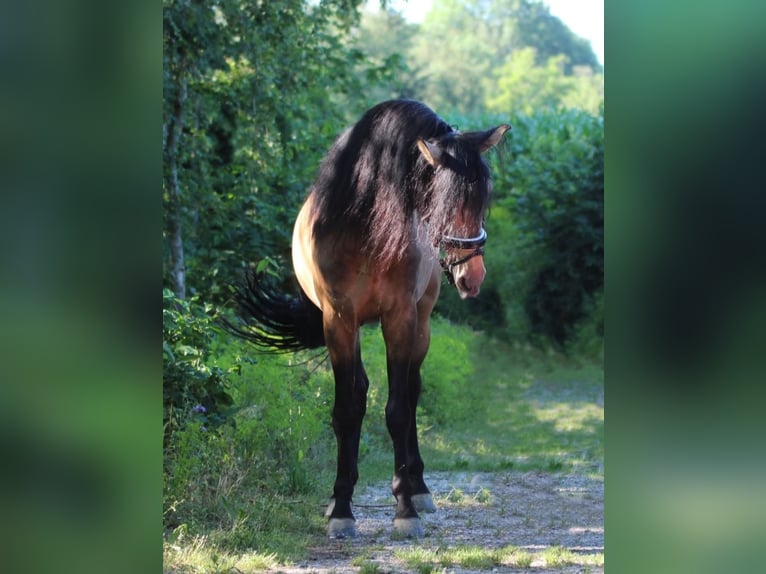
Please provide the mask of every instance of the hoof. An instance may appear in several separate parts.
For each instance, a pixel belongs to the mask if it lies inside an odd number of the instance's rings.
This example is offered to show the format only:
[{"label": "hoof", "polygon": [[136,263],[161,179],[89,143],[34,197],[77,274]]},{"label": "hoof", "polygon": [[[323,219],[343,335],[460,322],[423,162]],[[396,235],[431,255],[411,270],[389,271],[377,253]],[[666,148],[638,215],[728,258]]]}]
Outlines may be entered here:
[{"label": "hoof", "polygon": [[416,511],[419,513],[432,513],[436,512],[436,507],[431,494],[429,493],[425,493],[423,494],[417,494],[412,496],[412,501]]},{"label": "hoof", "polygon": [[327,532],[329,538],[338,539],[352,538],[356,536],[355,520],[351,518],[330,518],[328,522]]},{"label": "hoof", "polygon": [[411,538],[423,538],[425,535],[420,518],[394,518],[394,531],[400,535]]}]

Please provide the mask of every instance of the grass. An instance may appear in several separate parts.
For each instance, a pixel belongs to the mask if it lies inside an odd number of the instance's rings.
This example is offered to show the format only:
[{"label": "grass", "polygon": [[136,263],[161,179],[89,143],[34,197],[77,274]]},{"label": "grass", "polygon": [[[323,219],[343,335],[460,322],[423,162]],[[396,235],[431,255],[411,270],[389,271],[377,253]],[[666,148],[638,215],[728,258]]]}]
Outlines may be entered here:
[{"label": "grass", "polygon": [[434,572],[440,567],[446,568],[489,569],[500,566],[524,569],[541,566],[552,568],[567,566],[585,566],[604,567],[604,553],[579,554],[560,547],[554,547],[532,552],[513,546],[498,548],[490,548],[470,545],[447,548],[430,549],[419,547],[403,549],[396,552],[395,557],[403,562],[409,569],[419,572]]},{"label": "grass", "polygon": [[434,426],[422,429],[421,449],[428,468],[434,470],[474,470],[478,471],[521,470],[559,471],[601,474],[603,457],[603,371],[599,365],[572,363],[558,356],[544,357],[529,350],[525,355],[496,342],[478,339],[471,350],[471,355],[483,357],[474,366],[472,386],[480,400],[471,420],[447,426]]},{"label": "grass", "polygon": [[163,555],[164,572],[171,574],[199,573],[214,574],[220,573],[261,571],[276,567],[279,564],[275,553],[265,554],[253,551],[237,552],[230,552],[222,551],[215,546],[210,544],[207,538],[203,536],[198,536],[186,543],[180,544],[165,544]]},{"label": "grass", "polygon": [[[263,357],[256,364],[244,365],[242,378],[232,391],[242,412],[236,428],[225,439],[189,442],[188,473],[198,481],[179,501],[178,523],[167,531],[164,548],[165,572],[250,572],[292,564],[305,558],[310,546],[325,544],[322,511],[334,477],[334,438],[329,423],[331,376],[328,364],[314,365],[310,374],[305,367],[277,368],[277,359]],[[510,347],[439,319],[423,373],[425,389],[419,423],[421,450],[428,470],[484,471],[529,470],[603,475],[603,372],[599,365],[583,363],[528,348]],[[481,569],[502,565],[528,569],[532,563],[599,565],[604,555],[577,555],[560,548],[533,553],[517,548],[491,549],[471,546],[430,550],[416,546],[402,551],[399,557],[414,571],[428,573],[452,566]],[[360,449],[360,487],[390,479],[392,468],[391,444],[385,425],[385,355],[378,329],[364,332],[363,351],[371,386]],[[471,504],[491,504],[492,492],[483,489],[470,494],[455,490],[446,495],[450,501]],[[365,574],[376,574],[382,567],[365,554],[353,564]],[[276,466],[269,453],[259,453],[259,439],[278,446]],[[282,411],[265,401],[278,405],[289,402],[292,419],[280,418]],[[278,381],[264,388],[265,381]]]}]

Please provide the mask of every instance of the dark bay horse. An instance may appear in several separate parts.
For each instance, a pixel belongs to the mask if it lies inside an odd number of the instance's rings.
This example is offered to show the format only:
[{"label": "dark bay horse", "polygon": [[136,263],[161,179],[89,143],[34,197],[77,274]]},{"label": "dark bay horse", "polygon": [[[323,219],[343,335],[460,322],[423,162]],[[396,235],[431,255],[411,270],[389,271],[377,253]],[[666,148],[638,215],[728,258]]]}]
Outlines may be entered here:
[{"label": "dark bay horse", "polygon": [[483,131],[461,133],[453,129],[424,104],[404,99],[377,104],[337,138],[321,165],[315,181],[294,225],[292,249],[293,267],[302,291],[295,298],[275,292],[253,273],[236,295],[244,322],[234,332],[272,351],[327,347],[335,379],[335,397],[331,420],[337,441],[337,474],[327,515],[329,537],[355,536],[355,523],[351,506],[353,489],[358,478],[358,450],[369,382],[360,355],[360,325],[380,320],[386,348],[389,391],[385,415],[394,450],[392,492],[397,502],[393,528],[404,535],[419,537],[424,533],[418,513],[436,510],[423,477],[424,464],[419,451],[416,424],[416,409],[422,385],[420,369],[429,348],[431,313],[439,294],[442,269],[463,299],[477,296],[486,273],[482,251],[487,237],[482,224],[491,194],[490,171],[480,155],[497,144],[510,126],[505,124]]}]

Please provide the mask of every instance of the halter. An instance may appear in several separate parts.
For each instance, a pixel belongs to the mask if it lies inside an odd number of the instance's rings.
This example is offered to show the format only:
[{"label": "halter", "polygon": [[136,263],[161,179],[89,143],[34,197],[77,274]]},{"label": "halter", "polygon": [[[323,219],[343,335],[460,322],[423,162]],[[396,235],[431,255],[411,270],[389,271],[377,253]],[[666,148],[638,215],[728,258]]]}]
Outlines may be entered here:
[{"label": "halter", "polygon": [[445,256],[439,260],[441,266],[450,285],[455,285],[455,279],[451,268],[464,263],[476,256],[485,254],[483,247],[487,239],[487,234],[483,226],[479,235],[472,238],[462,238],[444,235],[439,245],[446,248],[464,249],[473,249],[473,251],[464,257],[450,263]]}]

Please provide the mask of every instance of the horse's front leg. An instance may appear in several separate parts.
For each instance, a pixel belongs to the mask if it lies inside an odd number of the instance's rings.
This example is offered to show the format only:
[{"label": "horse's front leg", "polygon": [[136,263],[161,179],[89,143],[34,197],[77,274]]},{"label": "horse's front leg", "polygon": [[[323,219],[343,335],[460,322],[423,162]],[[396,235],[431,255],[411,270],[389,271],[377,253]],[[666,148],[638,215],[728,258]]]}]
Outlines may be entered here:
[{"label": "horse's front leg", "polygon": [[411,416],[408,439],[408,465],[409,478],[412,494],[412,500],[416,510],[422,513],[431,513],[437,510],[431,494],[424,480],[424,463],[420,453],[417,434],[416,409],[422,386],[420,371],[420,363],[412,363],[409,376]]},{"label": "horse's front leg", "polygon": [[415,406],[409,384],[409,378],[413,347],[416,339],[417,317],[414,305],[410,308],[402,309],[387,314],[382,319],[382,328],[387,351],[387,367],[389,386],[389,393],[386,409],[386,423],[393,443],[394,457],[394,474],[392,482],[392,491],[397,503],[394,526],[397,531],[407,536],[422,537],[424,533],[421,522],[412,499],[413,492],[410,477],[410,465],[413,461],[410,456],[410,440]]},{"label": "horse's front leg", "polygon": [[362,421],[366,411],[366,399],[369,383],[361,361],[358,329],[355,325],[337,320],[325,320],[325,336],[335,379],[335,399],[332,414],[332,425],[336,436],[337,446],[337,471],[332,500],[327,510],[328,524],[328,535],[332,538],[352,537],[356,535],[355,522],[351,507],[353,491],[358,478],[358,454]]},{"label": "horse's front leg", "polygon": [[422,382],[420,370],[430,347],[430,316],[440,292],[441,278],[440,268],[435,267],[427,289],[417,306],[417,317],[416,336],[413,349],[408,381],[411,409],[410,413],[411,417],[408,442],[408,462],[409,478],[412,491],[412,500],[417,511],[422,513],[435,512],[436,508],[431,494],[424,480],[424,463],[419,450],[416,415],[417,407],[422,388]]}]

